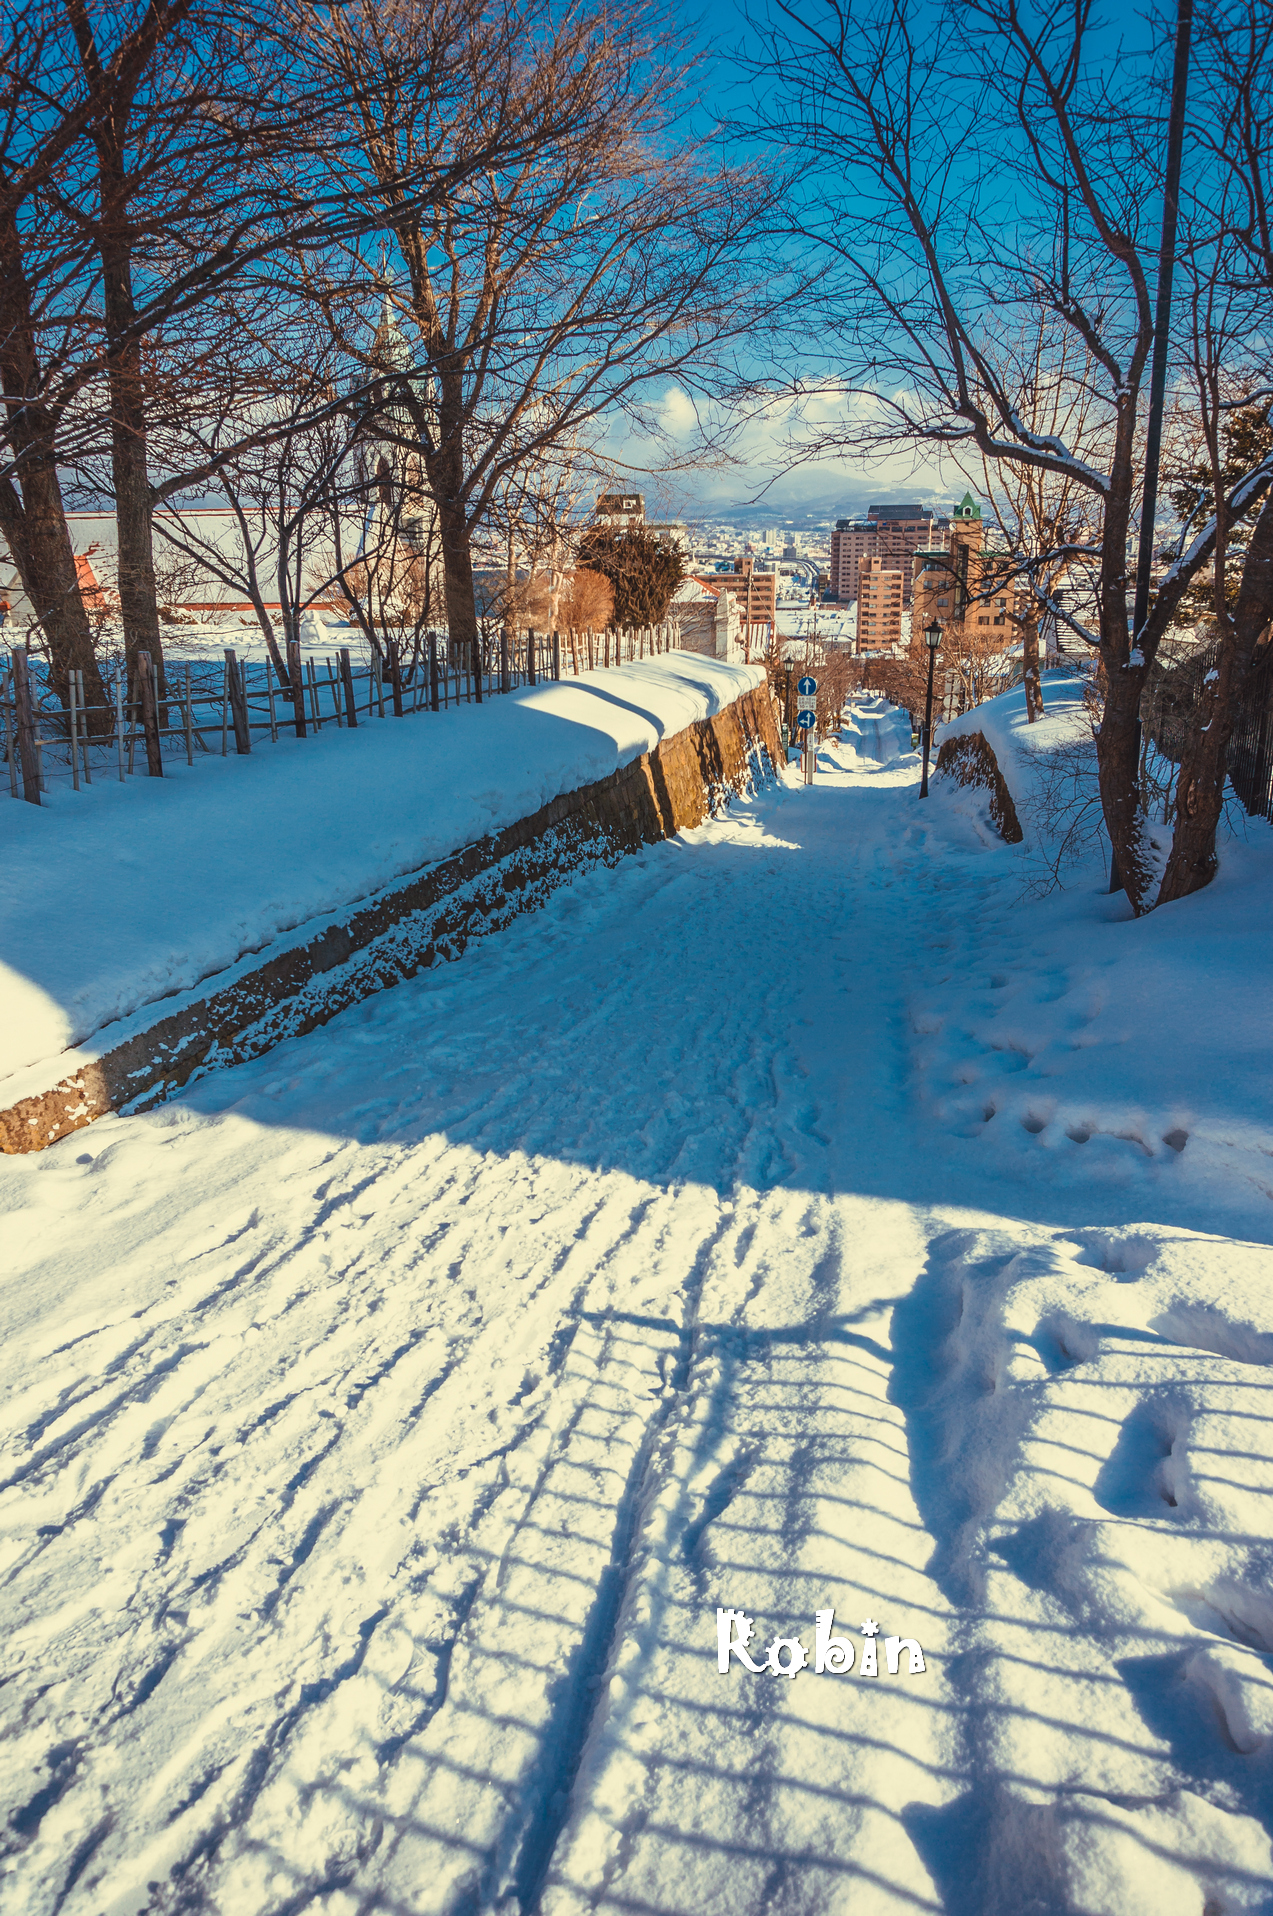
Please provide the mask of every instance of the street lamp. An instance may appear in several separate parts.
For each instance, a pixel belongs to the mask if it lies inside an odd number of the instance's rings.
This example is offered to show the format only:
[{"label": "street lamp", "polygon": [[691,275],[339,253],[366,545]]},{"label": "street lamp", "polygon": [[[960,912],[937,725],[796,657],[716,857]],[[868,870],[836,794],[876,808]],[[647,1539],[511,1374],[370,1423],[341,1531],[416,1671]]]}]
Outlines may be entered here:
[{"label": "street lamp", "polygon": [[928,797],[928,781],[934,670],[935,655],[942,639],[942,627],[935,619],[925,628],[923,636],[925,644],[928,649],[928,666],[926,704],[923,744],[923,759],[920,798]]}]

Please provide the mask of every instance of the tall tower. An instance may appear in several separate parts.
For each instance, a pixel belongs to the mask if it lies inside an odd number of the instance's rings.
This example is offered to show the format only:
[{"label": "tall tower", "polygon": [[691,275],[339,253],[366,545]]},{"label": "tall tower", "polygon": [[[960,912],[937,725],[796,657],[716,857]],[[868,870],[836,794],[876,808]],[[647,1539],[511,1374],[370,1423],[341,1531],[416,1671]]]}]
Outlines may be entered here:
[{"label": "tall tower", "polygon": [[951,514],[950,544],[955,585],[955,618],[961,625],[966,618],[970,601],[981,589],[981,557],[984,532],[980,507],[967,492]]},{"label": "tall tower", "polygon": [[929,542],[915,551],[912,564],[914,585],[911,650],[922,650],[922,630],[935,618],[943,627],[963,630],[971,603],[977,599],[982,586],[984,528],[979,504],[967,492],[946,520],[935,520]]}]

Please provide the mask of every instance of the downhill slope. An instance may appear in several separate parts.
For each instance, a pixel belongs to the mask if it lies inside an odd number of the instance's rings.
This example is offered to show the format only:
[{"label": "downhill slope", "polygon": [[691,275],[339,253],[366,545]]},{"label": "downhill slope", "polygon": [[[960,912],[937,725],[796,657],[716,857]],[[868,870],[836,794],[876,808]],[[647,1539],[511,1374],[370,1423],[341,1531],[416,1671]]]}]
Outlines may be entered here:
[{"label": "downhill slope", "polygon": [[[42,1156],[0,1162],[5,1390],[0,1524],[5,1910],[43,1915],[642,1912],[679,1916],[947,1911],[949,1916],[1191,1916],[1272,1909],[1273,1425],[1264,1378],[1273,1356],[1268,1043],[1236,1073],[1152,1036],[1154,972],[1208,976],[1205,900],[1133,927],[1100,894],[1022,906],[1017,865],[963,793],[917,803],[917,764],[893,714],[874,709],[825,754],[818,785],[770,790],[707,827],[576,882],[500,938],[144,1118],[108,1119]],[[795,1679],[717,1668],[718,1607],[755,1620],[750,1653],[798,1637],[811,1662]],[[1226,950],[1267,953],[1267,910],[1231,876],[1217,896]],[[925,1670],[864,1675],[865,1621],[922,1645]],[[814,1674],[814,1612],[829,1609],[856,1653],[851,1674]],[[1151,996],[1120,991],[1129,956]]]},{"label": "downhill slope", "polygon": [[[678,652],[512,691],[475,705],[361,720],[355,732],[327,725],[302,742],[282,731],[274,744],[259,736],[249,757],[167,759],[163,780],[98,778],[77,793],[53,784],[39,809],[18,802],[0,809],[0,1108],[57,1079],[62,1051],[121,1019],[190,988],[323,915],[345,910],[398,880],[534,813],[554,797],[602,779],[764,682],[764,669]],[[23,1078],[24,1071],[52,1061],[52,1070]],[[106,1030],[104,1049],[121,1034]]]}]

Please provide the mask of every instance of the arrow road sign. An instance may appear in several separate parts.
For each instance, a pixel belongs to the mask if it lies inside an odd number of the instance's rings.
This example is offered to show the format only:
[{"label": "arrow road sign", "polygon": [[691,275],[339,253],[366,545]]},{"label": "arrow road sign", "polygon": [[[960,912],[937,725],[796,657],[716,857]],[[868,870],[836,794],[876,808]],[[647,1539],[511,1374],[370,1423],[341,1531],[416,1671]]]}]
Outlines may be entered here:
[{"label": "arrow road sign", "polygon": [[817,692],[817,680],[806,675],[797,681],[797,691],[801,698],[812,698]]},{"label": "arrow road sign", "polygon": [[797,725],[806,729],[812,729],[815,723],[815,712],[811,710],[800,710],[797,714]]}]

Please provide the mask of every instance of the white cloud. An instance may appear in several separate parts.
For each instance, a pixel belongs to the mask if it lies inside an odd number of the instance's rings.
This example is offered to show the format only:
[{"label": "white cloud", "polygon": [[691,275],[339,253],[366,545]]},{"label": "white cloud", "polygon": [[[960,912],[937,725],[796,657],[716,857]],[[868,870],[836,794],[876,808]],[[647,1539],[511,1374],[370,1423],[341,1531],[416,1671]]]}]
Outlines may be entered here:
[{"label": "white cloud", "polygon": [[[965,479],[951,467],[902,449],[869,459],[817,447],[848,429],[851,414],[860,412],[865,403],[829,385],[757,399],[731,416],[719,409],[705,410],[685,391],[672,385],[659,397],[656,426],[665,439],[630,431],[610,442],[630,484],[642,483],[663,512],[686,512],[754,500],[763,508],[806,510],[816,504],[825,513],[856,510],[865,498],[908,497],[937,503],[965,489]],[[665,445],[670,441],[674,451],[670,460]]]}]

